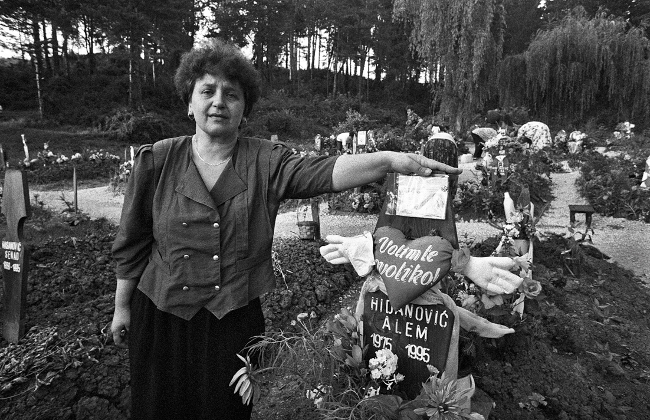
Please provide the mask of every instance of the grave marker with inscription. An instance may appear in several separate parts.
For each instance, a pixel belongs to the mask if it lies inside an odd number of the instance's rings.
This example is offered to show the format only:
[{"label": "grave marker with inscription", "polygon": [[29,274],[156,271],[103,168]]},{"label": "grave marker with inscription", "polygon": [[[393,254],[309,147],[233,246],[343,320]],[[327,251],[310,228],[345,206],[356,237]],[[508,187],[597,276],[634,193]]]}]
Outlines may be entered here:
[{"label": "grave marker with inscription", "polygon": [[364,344],[369,346],[367,354],[373,358],[377,350],[387,348],[397,355],[399,360],[396,373],[404,374],[405,378],[399,388],[412,399],[419,394],[422,383],[426,381],[430,375],[426,365],[433,365],[441,371],[447,369],[450,347],[457,351],[457,337],[455,346],[451,346],[456,317],[453,310],[443,304],[425,305],[410,303],[397,310],[391,304],[386,294],[379,290],[365,294],[364,301],[364,315],[363,320]]},{"label": "grave marker with inscription", "polygon": [[25,219],[31,215],[31,209],[29,201],[29,193],[26,179],[20,170],[8,169],[5,176],[2,205],[2,213],[6,216],[7,224],[7,232],[5,237],[2,241],[3,279],[4,280],[3,325],[2,330],[3,336],[8,342],[16,343],[25,334],[25,313],[29,258],[28,251],[23,241],[23,227]]},{"label": "grave marker with inscription", "polygon": [[[494,403],[486,394],[476,388],[471,374],[458,378],[459,366],[459,336],[461,327],[487,338],[497,338],[515,331],[510,328],[492,323],[457,305],[451,297],[441,291],[436,284],[451,268],[465,275],[481,287],[499,295],[520,285],[522,279],[509,272],[501,273],[500,264],[509,267],[513,260],[490,258],[486,259],[471,257],[467,249],[459,249],[450,196],[444,202],[445,212],[436,212],[435,216],[427,210],[414,216],[412,211],[400,212],[397,203],[406,199],[413,207],[434,205],[436,195],[454,194],[457,188],[457,176],[448,175],[442,188],[410,188],[410,182],[393,181],[398,188],[386,186],[395,196],[385,200],[374,232],[347,238],[336,235],[327,236],[328,245],[321,247],[321,255],[334,264],[351,263],[358,275],[365,277],[356,307],[355,316],[363,350],[363,357],[375,380],[379,375],[384,382],[379,391],[370,386],[372,392],[397,392],[401,397],[412,400],[422,391],[423,381],[430,387],[435,368],[446,375],[466,396],[458,409],[467,414],[471,408],[487,418]],[[453,138],[445,133],[436,134],[423,146],[422,151],[425,156],[453,166],[457,165],[457,150]],[[386,379],[384,368],[396,369],[396,376]],[[479,396],[476,400],[472,399],[477,391]],[[381,365],[388,360],[391,366]],[[399,197],[404,191],[408,197]]]},{"label": "grave marker with inscription", "polygon": [[[444,193],[442,209],[434,214],[400,214],[395,205],[400,199],[400,188],[393,188],[393,202],[387,199],[379,216],[375,232],[375,253],[377,274],[381,277],[385,290],[368,289],[366,293],[360,296],[360,306],[363,299],[363,333],[364,345],[370,345],[365,358],[372,358],[379,349],[388,348],[399,357],[397,371],[406,377],[399,385],[409,398],[417,396],[423,383],[430,375],[426,365],[432,365],[455,378],[457,374],[459,321],[453,301],[443,299],[429,289],[449,271],[449,258],[444,259],[443,254],[458,248],[458,242],[451,198],[457,189],[457,176],[445,176],[440,178],[426,178],[421,181],[437,183],[425,195],[438,191]],[[457,146],[450,136],[444,132],[433,136],[422,148],[422,154],[454,167],[458,166]],[[433,195],[423,200],[434,206]],[[408,188],[404,191],[411,195],[410,201],[417,199]],[[449,249],[443,250],[439,242],[446,242]],[[428,290],[428,299],[417,298]],[[429,236],[432,230],[436,231],[441,237]],[[440,188],[439,181],[443,181],[446,188]],[[396,185],[395,174],[390,179]],[[399,176],[405,180],[409,177]],[[438,251],[432,252],[434,246]]]}]

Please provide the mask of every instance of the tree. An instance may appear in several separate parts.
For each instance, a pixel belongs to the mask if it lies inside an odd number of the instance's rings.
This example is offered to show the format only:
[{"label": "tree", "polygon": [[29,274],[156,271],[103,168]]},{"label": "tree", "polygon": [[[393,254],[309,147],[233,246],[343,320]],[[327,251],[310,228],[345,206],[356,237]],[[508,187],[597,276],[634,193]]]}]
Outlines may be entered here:
[{"label": "tree", "polygon": [[409,35],[412,30],[412,24],[406,20],[392,20],[392,0],[383,0],[378,8],[372,39],[372,48],[374,53],[375,77],[375,86],[379,87],[381,83],[381,76],[385,72],[387,81],[400,80],[406,81],[411,69],[420,68],[423,64],[417,59],[417,54],[409,45]]},{"label": "tree", "polygon": [[290,4],[288,0],[262,0],[253,2],[242,0],[212,1],[208,8],[211,17],[207,23],[208,27],[208,36],[221,38],[232,42],[242,47],[252,43],[253,61],[256,67],[268,81],[272,81],[272,68],[276,66],[282,53],[284,47],[288,42],[288,19],[290,19]]},{"label": "tree", "polygon": [[[642,28],[629,26],[626,20],[599,13],[595,18],[589,19],[584,9],[578,8],[553,28],[538,33],[525,53],[503,61],[502,88],[510,96],[513,88],[521,90],[521,85],[525,85],[525,98],[532,110],[543,116],[572,116],[583,118],[597,106],[607,109],[613,119],[645,119],[650,117],[650,59],[648,55],[650,42],[644,35]],[[511,81],[519,79],[515,87]],[[518,69],[509,73],[508,69]]]},{"label": "tree", "polygon": [[504,36],[504,41],[503,52],[504,56],[512,54],[518,54],[524,52],[537,31],[542,27],[542,10],[539,6],[539,0],[505,0],[506,20],[506,28]]},{"label": "tree", "polygon": [[641,26],[642,22],[650,17],[650,0],[546,0],[544,7],[544,11],[545,19],[549,21],[560,21],[577,7],[582,7],[589,16],[593,16],[600,11],[606,11],[609,15],[622,18],[629,22],[633,26]]},{"label": "tree", "polygon": [[461,131],[475,112],[481,109],[486,100],[496,93],[496,72],[502,53],[505,24],[505,12],[503,0],[396,0],[394,6],[395,17],[413,22],[413,28],[410,39],[412,46],[427,64],[430,72],[434,75],[432,86],[441,85],[441,106],[440,111],[443,119],[453,122],[457,131]]}]

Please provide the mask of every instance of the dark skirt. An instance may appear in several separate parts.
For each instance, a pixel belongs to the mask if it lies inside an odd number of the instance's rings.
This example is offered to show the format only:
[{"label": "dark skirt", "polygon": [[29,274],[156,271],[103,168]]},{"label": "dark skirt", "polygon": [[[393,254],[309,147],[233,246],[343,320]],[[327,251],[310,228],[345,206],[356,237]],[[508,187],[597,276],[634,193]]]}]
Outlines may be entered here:
[{"label": "dark skirt", "polygon": [[242,361],[236,356],[248,343],[251,337],[264,333],[264,320],[259,299],[250,302],[248,306],[233,311],[220,320],[203,307],[189,322],[171,314],[158,310],[150,299],[136,288],[131,305],[131,327],[129,335],[129,348],[131,383],[131,418],[135,420],[148,419],[164,420],[205,419],[234,420],[250,419],[252,406],[244,406],[239,395],[233,393],[235,387],[228,384],[236,372],[243,366]]}]

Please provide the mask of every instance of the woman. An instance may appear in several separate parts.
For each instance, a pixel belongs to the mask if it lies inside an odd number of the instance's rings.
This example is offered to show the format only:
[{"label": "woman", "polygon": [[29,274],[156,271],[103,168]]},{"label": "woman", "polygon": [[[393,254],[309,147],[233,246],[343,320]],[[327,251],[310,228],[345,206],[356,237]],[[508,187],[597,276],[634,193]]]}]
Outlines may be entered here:
[{"label": "woman", "polygon": [[249,419],[251,411],[228,384],[233,375],[242,365],[236,356],[253,336],[264,333],[264,321],[259,297],[274,288],[271,254],[274,223],[281,200],[292,198],[305,198],[367,184],[383,177],[390,171],[428,175],[435,171],[457,174],[460,170],[417,155],[387,152],[329,157],[300,157],[283,145],[264,140],[239,137],[239,129],[245,122],[259,96],[259,77],[252,65],[235,46],[218,41],[185,53],[175,76],[176,87],[187,108],[188,117],[196,122],[196,134],[140,147],[127,189],[119,230],[112,250],[117,264],[117,282],[112,333],[116,345],[130,347],[132,419]]},{"label": "woman", "polygon": [[473,139],[475,146],[475,150],[473,156],[474,160],[479,160],[482,156],[484,147],[486,142],[493,138],[497,136],[497,131],[490,127],[476,127],[471,130],[471,135]]},{"label": "woman", "polygon": [[552,146],[552,140],[549,128],[547,125],[541,122],[532,121],[524,124],[518,129],[517,136],[518,140],[529,145],[534,150],[540,150],[546,147]]}]

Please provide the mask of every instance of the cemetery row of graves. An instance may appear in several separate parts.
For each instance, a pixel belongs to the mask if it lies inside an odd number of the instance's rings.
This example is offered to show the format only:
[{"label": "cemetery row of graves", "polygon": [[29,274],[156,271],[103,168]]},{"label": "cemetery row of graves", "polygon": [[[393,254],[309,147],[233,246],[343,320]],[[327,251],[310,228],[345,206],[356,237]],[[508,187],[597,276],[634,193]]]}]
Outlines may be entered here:
[{"label": "cemetery row of graves", "polygon": [[[452,418],[472,412],[502,418],[643,418],[650,410],[645,397],[650,390],[650,343],[647,331],[648,294],[631,274],[589,253],[574,237],[554,235],[539,241],[534,221],[551,197],[551,173],[569,168],[582,169],[581,187],[597,212],[648,221],[648,190],[644,189],[648,143],[644,136],[618,137],[611,132],[605,137],[584,140],[580,150],[559,139],[541,150],[530,148],[510,136],[500,136],[484,145],[494,159],[483,159],[478,180],[459,184],[452,179],[400,177],[327,199],[340,210],[379,213],[378,225],[398,230],[375,236],[376,270],[381,279],[360,273],[356,265],[330,265],[321,255],[322,241],[297,238],[279,241],[274,248],[277,290],[265,297],[264,308],[269,334],[259,346],[265,352],[266,372],[250,369],[238,380],[252,390],[242,396],[259,400],[254,411],[257,418],[329,418],[369,418],[376,413],[394,418]],[[63,174],[98,171],[119,166],[112,178],[117,191],[128,175],[131,159],[93,153],[66,160],[46,148],[32,160],[25,140],[25,158],[19,169],[5,170],[3,209],[6,226],[4,279],[4,330],[8,329],[7,308],[19,307],[16,333],[6,334],[0,348],[0,414],[4,419],[27,416],[59,418],[128,418],[128,354],[111,345],[106,329],[111,318],[114,275],[108,254],[116,229],[102,221],[84,220],[76,226],[57,220],[77,232],[31,245],[22,240],[58,217],[41,213],[36,205],[30,218],[28,182],[42,170]],[[469,244],[473,256],[505,255],[515,257],[524,283],[515,293],[489,295],[457,273],[442,274],[424,269],[435,243],[410,242],[434,231],[457,249],[458,243],[454,223],[455,217],[490,219],[501,225],[503,234],[482,243]],[[431,126],[414,124],[413,131],[424,130],[426,138],[407,142],[426,155],[455,164],[466,150],[433,133]],[[427,287],[440,276],[439,290],[452,300],[413,301],[424,289],[416,289],[400,303],[393,281],[411,276]],[[354,135],[350,153],[383,148],[381,133],[366,134],[366,144]],[[312,153],[344,153],[335,138],[316,144]],[[399,260],[398,245],[419,254],[418,265]],[[362,343],[359,333],[360,313],[364,314]],[[371,280],[386,286],[369,290]],[[469,373],[476,388],[468,392]],[[603,154],[601,143],[616,153]],[[433,196],[439,212],[429,208]],[[351,308],[339,313],[342,302]],[[617,169],[600,175],[601,168]]]}]

